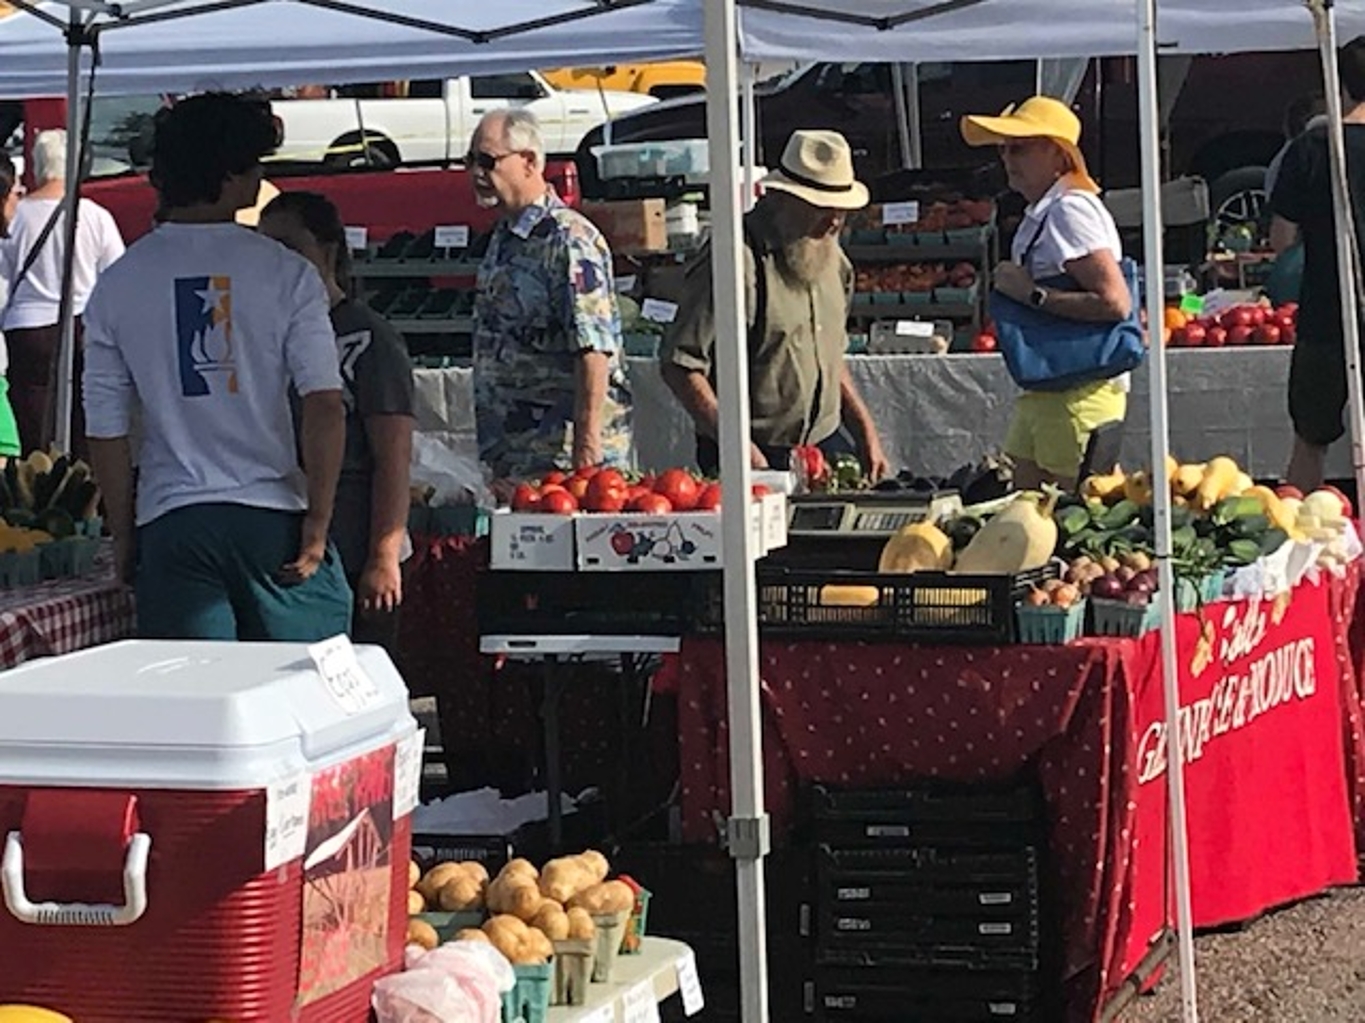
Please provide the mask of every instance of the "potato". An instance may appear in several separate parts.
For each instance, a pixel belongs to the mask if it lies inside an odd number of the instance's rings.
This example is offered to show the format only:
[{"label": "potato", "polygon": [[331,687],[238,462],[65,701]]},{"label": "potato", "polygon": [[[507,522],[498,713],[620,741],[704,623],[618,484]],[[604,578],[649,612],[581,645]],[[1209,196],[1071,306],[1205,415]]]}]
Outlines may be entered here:
[{"label": "potato", "polygon": [[515,876],[525,876],[533,882],[538,881],[539,872],[529,861],[523,858],[514,858],[503,867],[498,876],[499,880],[509,879]]},{"label": "potato", "polygon": [[605,855],[596,850],[587,850],[579,857],[593,874],[597,882],[604,881],[610,871],[610,865]]},{"label": "potato", "polygon": [[529,922],[530,926],[537,929],[552,941],[567,939],[569,935],[569,918],[558,902],[546,898],[537,912]]},{"label": "potato", "polygon": [[516,887],[510,890],[506,911],[523,921],[530,921],[536,914],[545,900],[534,884]]},{"label": "potato", "polygon": [[445,883],[437,893],[437,903],[442,910],[450,912],[470,911],[482,909],[484,904],[484,893],[480,884],[467,874],[462,874]]},{"label": "potato", "polygon": [[539,888],[542,894],[561,903],[566,902],[578,892],[596,883],[596,879],[590,867],[579,857],[567,857],[552,860],[546,865],[539,878]]},{"label": "potato", "polygon": [[410,861],[409,868],[409,888],[415,888],[421,878],[422,874],[420,865],[415,861]]},{"label": "potato", "polygon": [[485,934],[483,930],[476,928],[464,928],[455,933],[453,940],[458,941],[473,941],[487,944],[491,944],[489,937]]},{"label": "potato", "polygon": [[426,901],[420,892],[411,889],[408,893],[408,912],[410,916],[422,913],[426,910]]},{"label": "potato", "polygon": [[519,953],[519,958],[514,963],[526,964],[545,963],[553,954],[553,946],[549,937],[539,930],[533,928],[528,931],[527,937],[523,940]]},{"label": "potato", "polygon": [[493,913],[511,913],[515,904],[525,906],[530,897],[526,896],[517,896],[516,892],[529,890],[537,901],[541,897],[536,880],[521,876],[515,876],[509,879],[500,876],[488,885],[486,892],[486,904]]},{"label": "potato", "polygon": [[429,950],[436,948],[440,942],[438,934],[432,926],[424,921],[417,919],[408,920],[406,944],[416,944],[424,949]]},{"label": "potato", "polygon": [[465,861],[462,865],[467,875],[472,877],[482,885],[486,885],[490,879],[488,871],[482,862],[474,861]]},{"label": "potato", "polygon": [[580,907],[573,907],[567,911],[566,916],[568,927],[568,938],[574,940],[591,940],[595,937],[596,926],[591,914],[587,910]]},{"label": "potato", "polygon": [[417,883],[416,888],[430,902],[434,902],[438,891],[448,882],[464,874],[464,866],[459,863],[449,862],[436,865]]},{"label": "potato", "polygon": [[622,881],[607,881],[594,886],[574,896],[569,905],[580,907],[592,914],[621,912],[631,910],[634,905],[634,891]]},{"label": "potato", "polygon": [[505,957],[514,962],[522,950],[522,945],[526,938],[527,928],[524,922],[513,916],[502,914],[491,918],[485,922],[482,929],[489,940]]}]

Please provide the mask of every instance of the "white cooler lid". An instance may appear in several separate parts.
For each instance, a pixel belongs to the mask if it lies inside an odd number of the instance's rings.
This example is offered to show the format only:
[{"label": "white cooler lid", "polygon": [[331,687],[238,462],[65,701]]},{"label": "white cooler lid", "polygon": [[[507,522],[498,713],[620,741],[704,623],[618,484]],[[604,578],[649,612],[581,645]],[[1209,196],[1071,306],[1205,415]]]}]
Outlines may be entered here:
[{"label": "white cooler lid", "polygon": [[27,663],[0,675],[0,784],[97,786],[103,784],[157,788],[257,788],[275,780],[324,767],[411,737],[417,726],[409,711],[407,688],[383,648],[355,646],[357,661],[370,683],[357,692],[335,694],[316,667],[307,644],[131,640]]}]

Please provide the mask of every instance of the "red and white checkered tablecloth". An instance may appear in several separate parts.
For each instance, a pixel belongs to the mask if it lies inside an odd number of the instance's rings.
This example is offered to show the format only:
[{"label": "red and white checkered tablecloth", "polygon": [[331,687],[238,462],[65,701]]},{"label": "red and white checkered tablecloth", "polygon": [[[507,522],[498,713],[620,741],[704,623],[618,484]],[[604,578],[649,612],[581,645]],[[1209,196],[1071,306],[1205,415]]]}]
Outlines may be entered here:
[{"label": "red and white checkered tablecloth", "polygon": [[31,586],[0,591],[0,670],[13,667],[33,658],[63,654],[132,636],[135,623],[132,589],[114,581],[111,551],[101,550],[93,575],[81,578],[54,580]]}]

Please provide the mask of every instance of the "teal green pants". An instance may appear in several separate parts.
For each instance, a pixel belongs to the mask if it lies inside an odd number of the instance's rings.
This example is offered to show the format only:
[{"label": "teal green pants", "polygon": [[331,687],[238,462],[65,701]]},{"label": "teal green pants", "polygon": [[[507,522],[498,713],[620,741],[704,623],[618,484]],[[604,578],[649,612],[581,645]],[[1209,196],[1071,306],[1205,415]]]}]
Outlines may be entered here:
[{"label": "teal green pants", "polygon": [[278,580],[280,569],[298,555],[303,514],[220,503],[188,506],[166,513],[138,529],[138,559],[135,583],[138,636],[147,639],[184,639],[313,642],[350,631],[352,595],[337,554],[331,546],[316,574],[300,585],[282,585]]}]

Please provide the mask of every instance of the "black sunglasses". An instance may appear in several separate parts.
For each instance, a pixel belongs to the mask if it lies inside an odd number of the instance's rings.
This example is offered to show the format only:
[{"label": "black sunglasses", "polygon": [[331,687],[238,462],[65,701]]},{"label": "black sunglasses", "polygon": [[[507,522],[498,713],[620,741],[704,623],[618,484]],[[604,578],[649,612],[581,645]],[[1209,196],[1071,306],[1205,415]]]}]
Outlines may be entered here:
[{"label": "black sunglasses", "polygon": [[491,154],[484,152],[477,152],[471,151],[466,156],[466,163],[473,165],[486,172],[490,172],[504,159],[518,154],[511,152],[496,154]]}]

